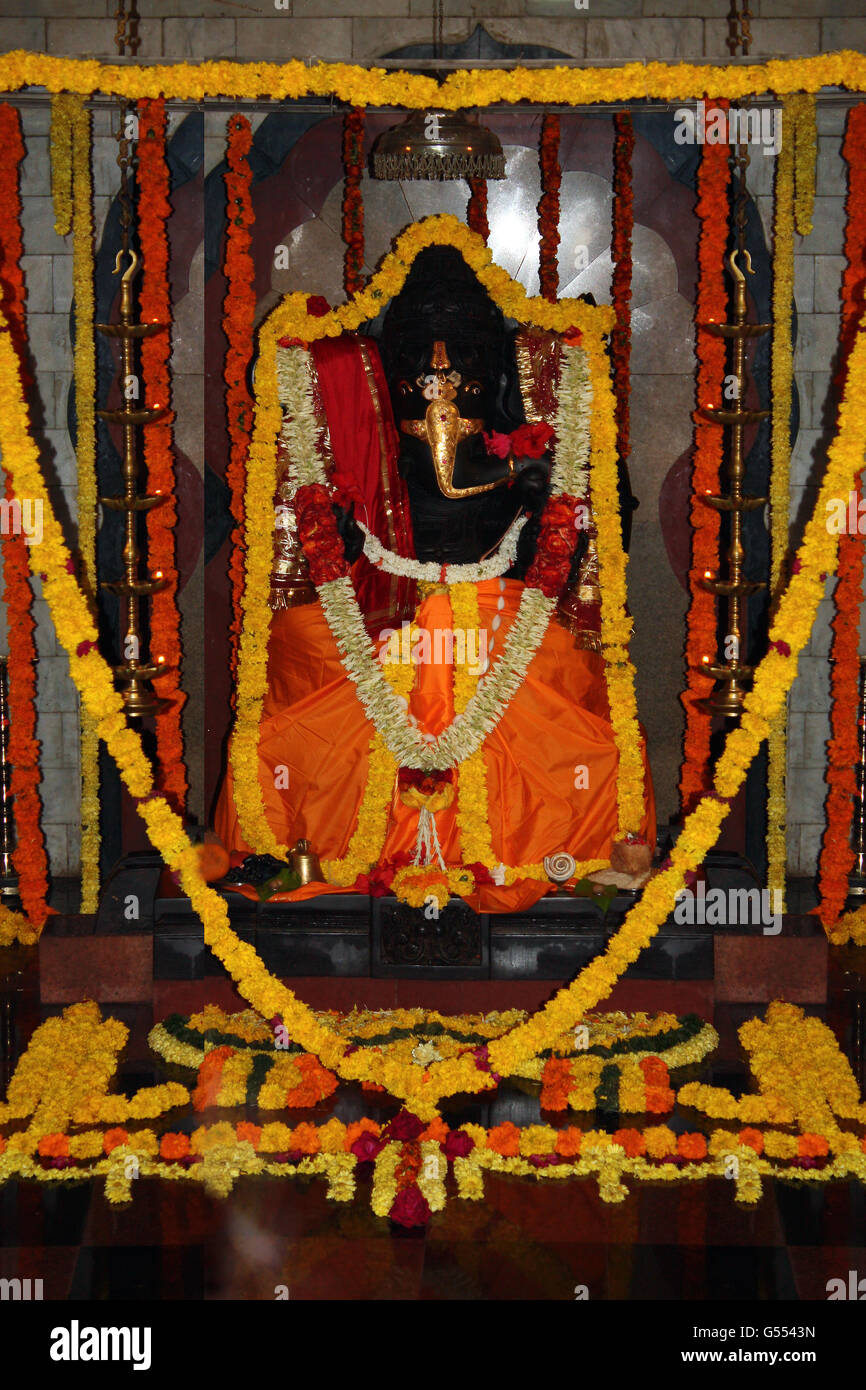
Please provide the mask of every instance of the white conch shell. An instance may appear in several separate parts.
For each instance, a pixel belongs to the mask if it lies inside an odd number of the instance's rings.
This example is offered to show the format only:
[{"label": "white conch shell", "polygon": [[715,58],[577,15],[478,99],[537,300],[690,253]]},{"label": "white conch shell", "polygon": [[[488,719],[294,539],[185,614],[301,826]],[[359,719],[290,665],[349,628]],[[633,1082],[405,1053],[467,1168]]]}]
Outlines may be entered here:
[{"label": "white conch shell", "polygon": [[543,861],[543,865],[545,872],[554,883],[564,883],[574,876],[576,869],[576,861],[574,857],[566,852],[559,852],[553,855],[545,857]]}]

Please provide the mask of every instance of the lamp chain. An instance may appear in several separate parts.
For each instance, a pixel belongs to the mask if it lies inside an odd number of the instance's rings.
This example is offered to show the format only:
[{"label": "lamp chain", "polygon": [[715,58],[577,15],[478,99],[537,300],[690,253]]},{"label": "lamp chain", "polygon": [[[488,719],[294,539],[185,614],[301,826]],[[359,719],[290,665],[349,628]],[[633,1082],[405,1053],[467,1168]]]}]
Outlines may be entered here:
[{"label": "lamp chain", "polygon": [[443,51],[444,39],[444,0],[434,0],[434,58],[441,59]]},{"label": "lamp chain", "polygon": [[727,18],[728,26],[728,32],[727,45],[732,56],[736,56],[738,47],[742,56],[748,56],[752,40],[750,24],[752,15],[749,9],[749,0],[742,0],[741,6],[738,0],[731,0],[731,7]]}]

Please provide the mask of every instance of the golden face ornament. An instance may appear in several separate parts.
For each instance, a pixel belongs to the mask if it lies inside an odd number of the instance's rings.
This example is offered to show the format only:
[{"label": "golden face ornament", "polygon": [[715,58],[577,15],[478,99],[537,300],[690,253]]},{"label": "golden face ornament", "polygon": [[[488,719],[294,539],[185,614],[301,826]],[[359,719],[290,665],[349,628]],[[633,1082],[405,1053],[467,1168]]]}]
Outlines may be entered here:
[{"label": "golden face ornament", "polygon": [[426,441],[430,448],[438,487],[446,498],[456,499],[488,492],[508,481],[513,466],[509,460],[509,475],[487,483],[463,488],[454,488],[453,481],[457,447],[460,441],[483,431],[485,421],[461,416],[454,401],[462,379],[459,372],[451,371],[445,343],[438,340],[433,345],[429,374],[419,377],[416,383],[429,403],[423,420],[401,420],[400,429],[406,434]]}]

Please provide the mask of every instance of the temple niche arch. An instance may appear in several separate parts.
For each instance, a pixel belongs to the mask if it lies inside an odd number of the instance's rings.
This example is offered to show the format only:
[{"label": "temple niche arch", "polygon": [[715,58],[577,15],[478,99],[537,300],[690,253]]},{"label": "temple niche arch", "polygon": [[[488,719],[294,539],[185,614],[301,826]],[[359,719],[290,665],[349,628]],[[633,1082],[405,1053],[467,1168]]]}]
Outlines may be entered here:
[{"label": "temple niche arch", "polygon": [[[634,156],[635,227],[633,241],[631,486],[640,504],[633,518],[630,558],[630,601],[635,618],[634,656],[637,669],[639,706],[647,731],[661,824],[675,812],[682,731],[683,637],[687,596],[674,538],[686,525],[687,494],[675,473],[659,506],[667,477],[691,447],[694,398],[694,297],[697,229],[693,188],[679,179],[638,124]],[[277,170],[255,187],[257,224],[254,245],[261,294],[257,312],[260,321],[285,293],[297,290],[325,296],[332,305],[343,302],[341,117],[317,121],[293,144]],[[563,170],[561,194],[560,295],[592,294],[599,303],[609,302],[612,267],[610,255],[612,117],[563,113],[560,157]],[[538,293],[538,229],[540,111],[483,112],[480,117],[500,138],[506,158],[507,179],[488,184],[490,247],[494,259],[532,294]],[[362,182],[365,217],[365,275],[369,276],[405,225],[437,212],[465,218],[469,187],[462,181],[389,183],[366,174]],[[399,118],[399,112],[367,116],[366,146]],[[285,246],[285,255],[273,256],[272,245]]]}]

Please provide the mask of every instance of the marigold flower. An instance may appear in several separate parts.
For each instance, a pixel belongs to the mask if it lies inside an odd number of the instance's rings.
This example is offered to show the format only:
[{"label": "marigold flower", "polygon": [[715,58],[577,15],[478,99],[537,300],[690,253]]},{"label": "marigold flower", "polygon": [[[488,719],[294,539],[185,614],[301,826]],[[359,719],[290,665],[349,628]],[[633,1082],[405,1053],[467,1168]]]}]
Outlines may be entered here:
[{"label": "marigold flower", "polygon": [[69,1152],[69,1142],[67,1136],[59,1133],[52,1133],[39,1138],[37,1145],[37,1150],[40,1156],[46,1158],[52,1158],[67,1157]]},{"label": "marigold flower", "polygon": [[261,1139],[262,1131],[262,1127],[251,1122],[247,1121],[240,1121],[235,1127],[238,1140],[248,1142],[257,1149]]},{"label": "marigold flower", "polygon": [[644,1153],[647,1148],[643,1134],[637,1129],[629,1127],[616,1130],[612,1136],[613,1143],[621,1147],[629,1158],[637,1157]]},{"label": "marigold flower", "polygon": [[191,1145],[189,1135],[181,1133],[165,1133],[160,1140],[159,1153],[161,1158],[168,1160],[177,1160],[187,1157],[191,1151]]},{"label": "marigold flower", "polygon": [[677,1137],[667,1125],[647,1127],[643,1132],[647,1154],[654,1158],[663,1158],[677,1152]]},{"label": "marigold flower", "polygon": [[803,1157],[826,1157],[829,1153],[829,1144],[826,1138],[822,1135],[807,1132],[798,1137],[798,1156]]},{"label": "marigold flower", "polygon": [[761,1132],[753,1128],[747,1127],[739,1131],[738,1139],[740,1144],[745,1145],[753,1149],[756,1154],[761,1154],[764,1146],[764,1138]]},{"label": "marigold flower", "polygon": [[317,1129],[315,1125],[305,1122],[295,1127],[292,1132],[292,1147],[302,1153],[310,1155],[318,1153],[321,1147]]},{"label": "marigold flower", "polygon": [[677,1138],[677,1151],[681,1157],[691,1160],[703,1160],[707,1154],[707,1141],[704,1135],[697,1132],[681,1134]]},{"label": "marigold flower", "polygon": [[518,1156],[520,1149],[520,1130],[512,1122],[506,1121],[488,1131],[486,1143],[488,1148],[506,1157]]},{"label": "marigold flower", "polygon": [[563,1157],[575,1157],[580,1153],[582,1138],[582,1131],[576,1127],[569,1126],[557,1132],[555,1151]]},{"label": "marigold flower", "polygon": [[110,1154],[114,1148],[129,1143],[129,1135],[126,1129],[119,1127],[107,1130],[103,1136],[102,1143],[105,1153]]}]

